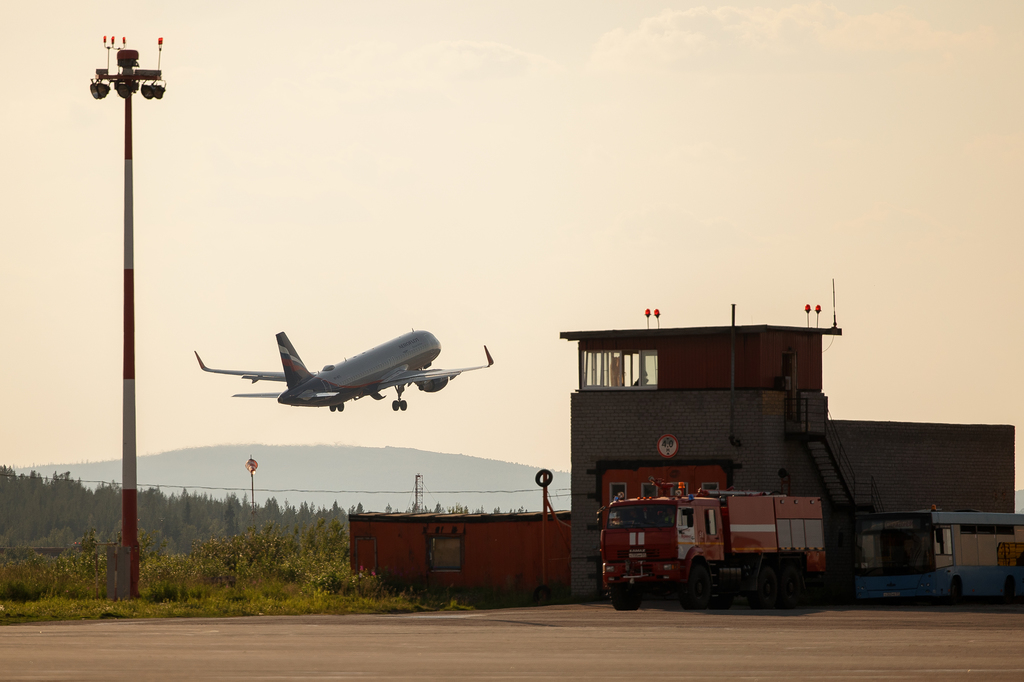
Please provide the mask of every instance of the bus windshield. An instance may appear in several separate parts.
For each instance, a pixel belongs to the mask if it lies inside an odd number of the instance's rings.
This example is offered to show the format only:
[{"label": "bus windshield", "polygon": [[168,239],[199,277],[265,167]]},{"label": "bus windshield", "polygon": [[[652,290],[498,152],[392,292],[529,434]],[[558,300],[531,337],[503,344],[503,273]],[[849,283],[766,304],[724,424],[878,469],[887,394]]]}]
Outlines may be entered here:
[{"label": "bus windshield", "polygon": [[617,529],[634,528],[632,529],[674,527],[676,523],[675,504],[646,504],[644,505],[631,505],[625,506],[615,505],[609,510],[607,527],[611,529]]},{"label": "bus windshield", "polygon": [[855,558],[854,569],[857,576],[886,576],[922,574],[936,570],[932,545],[930,517],[918,515],[909,515],[904,517],[861,519],[856,520]]}]

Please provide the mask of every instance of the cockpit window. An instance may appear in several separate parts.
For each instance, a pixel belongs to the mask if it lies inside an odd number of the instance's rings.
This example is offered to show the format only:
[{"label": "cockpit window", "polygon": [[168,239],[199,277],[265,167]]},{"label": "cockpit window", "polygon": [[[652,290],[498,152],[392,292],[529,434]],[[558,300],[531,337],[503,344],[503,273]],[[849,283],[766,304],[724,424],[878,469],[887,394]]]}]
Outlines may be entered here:
[{"label": "cockpit window", "polygon": [[638,505],[622,506],[616,505],[611,508],[608,514],[608,522],[607,527],[611,529],[622,528],[661,528],[674,527],[676,522],[675,505],[659,504],[657,505]]}]

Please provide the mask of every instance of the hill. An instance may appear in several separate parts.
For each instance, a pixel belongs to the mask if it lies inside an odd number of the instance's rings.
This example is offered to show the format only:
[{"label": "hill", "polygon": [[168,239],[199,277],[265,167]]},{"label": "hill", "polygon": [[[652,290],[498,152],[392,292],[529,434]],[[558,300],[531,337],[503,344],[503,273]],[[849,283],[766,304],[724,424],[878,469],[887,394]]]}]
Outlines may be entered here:
[{"label": "hill", "polygon": [[[243,464],[252,456],[260,464],[254,478],[257,504],[271,498],[297,506],[304,502],[317,507],[331,507],[335,502],[345,510],[360,503],[366,511],[384,511],[389,504],[395,511],[404,511],[412,505],[415,474],[423,474],[425,506],[432,509],[438,504],[445,508],[461,503],[472,511],[482,507],[485,511],[518,509],[541,510],[541,491],[533,480],[538,469],[524,465],[457,454],[431,452],[408,448],[379,448],[333,445],[293,446],[252,445],[221,445],[170,451],[138,458],[138,489],[158,487],[171,494],[185,488],[191,493],[206,493],[215,498],[223,498],[232,491],[240,498],[250,492],[250,477]],[[120,460],[72,464],[58,464],[16,469],[19,474],[34,470],[45,476],[70,472],[72,478],[95,488],[96,481],[121,483],[121,464]],[[569,509],[569,474],[557,471],[550,492],[555,509]]]}]

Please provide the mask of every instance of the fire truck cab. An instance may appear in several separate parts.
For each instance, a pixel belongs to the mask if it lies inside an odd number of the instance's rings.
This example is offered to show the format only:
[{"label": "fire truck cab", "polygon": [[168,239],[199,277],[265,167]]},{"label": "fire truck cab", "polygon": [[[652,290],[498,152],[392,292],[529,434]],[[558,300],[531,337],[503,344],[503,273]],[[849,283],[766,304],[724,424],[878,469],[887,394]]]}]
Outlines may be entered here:
[{"label": "fire truck cab", "polygon": [[606,520],[601,535],[603,579],[616,610],[636,610],[646,593],[662,596],[677,594],[684,609],[728,609],[737,595],[745,596],[753,609],[794,608],[805,585],[821,582],[825,568],[824,541],[820,498],[787,496],[773,493],[726,491],[700,491],[695,495],[682,495],[677,484],[655,481],[662,496],[617,501],[602,509]]}]

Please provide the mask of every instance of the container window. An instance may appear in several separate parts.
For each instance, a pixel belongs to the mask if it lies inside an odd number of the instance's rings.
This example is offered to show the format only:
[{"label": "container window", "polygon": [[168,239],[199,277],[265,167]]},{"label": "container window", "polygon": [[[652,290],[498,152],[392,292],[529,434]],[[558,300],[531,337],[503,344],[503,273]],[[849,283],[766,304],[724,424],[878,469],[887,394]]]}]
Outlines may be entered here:
[{"label": "container window", "polygon": [[615,501],[618,499],[626,499],[626,494],[627,488],[625,482],[613,482],[609,484],[609,503]]},{"label": "container window", "polygon": [[653,483],[641,483],[641,497],[658,497],[658,491],[657,486]]},{"label": "container window", "polygon": [[435,571],[461,571],[462,547],[462,537],[445,537],[435,536],[430,538],[430,570]]}]

